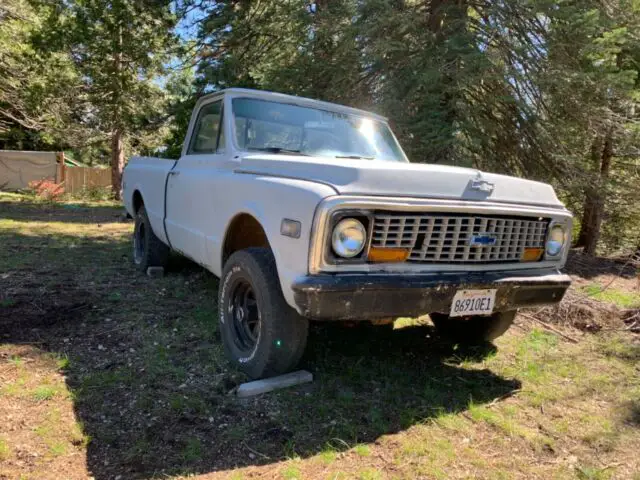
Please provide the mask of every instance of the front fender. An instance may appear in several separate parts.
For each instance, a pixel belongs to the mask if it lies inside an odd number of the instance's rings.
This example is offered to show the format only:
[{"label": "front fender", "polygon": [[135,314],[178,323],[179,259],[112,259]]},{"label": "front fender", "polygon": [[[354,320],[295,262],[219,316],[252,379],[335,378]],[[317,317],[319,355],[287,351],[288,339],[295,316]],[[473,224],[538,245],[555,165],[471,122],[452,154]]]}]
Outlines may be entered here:
[{"label": "front fender", "polygon": [[[207,238],[207,246],[209,257],[212,261],[211,268],[214,274],[221,275],[223,264],[223,244],[230,226],[237,215],[245,213],[252,216],[259,222],[264,231],[275,258],[280,282],[284,296],[288,304],[296,308],[292,287],[297,278],[308,274],[308,259],[313,219],[317,205],[325,198],[335,194],[335,190],[328,186],[303,180],[274,177],[259,177],[251,175],[239,175],[241,183],[246,183],[243,188],[236,184],[243,196],[223,221],[224,227],[219,238]],[[301,233],[299,238],[293,238],[281,235],[280,231],[281,223],[284,218],[300,221],[301,225]]]}]

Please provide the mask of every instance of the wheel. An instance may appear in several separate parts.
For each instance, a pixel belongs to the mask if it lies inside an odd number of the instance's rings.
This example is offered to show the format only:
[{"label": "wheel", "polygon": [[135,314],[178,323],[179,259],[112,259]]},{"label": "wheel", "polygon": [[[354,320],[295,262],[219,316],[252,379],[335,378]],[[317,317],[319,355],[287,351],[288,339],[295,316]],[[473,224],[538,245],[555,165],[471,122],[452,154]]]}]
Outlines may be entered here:
[{"label": "wheel", "polygon": [[273,255],[268,248],[250,248],[234,253],[226,262],[222,273],[218,304],[221,336],[226,353],[231,362],[250,377],[256,379],[286,373],[297,365],[306,347],[309,325],[309,321],[301,316],[287,304],[283,296]]},{"label": "wheel", "polygon": [[513,311],[499,312],[489,316],[479,316],[452,318],[445,314],[437,313],[430,314],[430,317],[437,331],[443,335],[461,343],[470,344],[477,344],[485,342],[490,342],[504,334],[512,324],[517,312]]},{"label": "wheel", "polygon": [[165,267],[169,256],[169,248],[157,237],[153,231],[147,213],[143,204],[136,213],[133,237],[133,260],[139,270],[146,273],[148,267],[157,266]]}]

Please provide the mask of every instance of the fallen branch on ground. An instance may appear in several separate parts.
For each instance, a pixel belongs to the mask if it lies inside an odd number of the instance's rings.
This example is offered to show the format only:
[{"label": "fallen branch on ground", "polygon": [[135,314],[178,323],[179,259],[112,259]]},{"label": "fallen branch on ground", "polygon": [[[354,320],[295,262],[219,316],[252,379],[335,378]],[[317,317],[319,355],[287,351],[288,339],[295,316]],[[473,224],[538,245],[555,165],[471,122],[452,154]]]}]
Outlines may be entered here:
[{"label": "fallen branch on ground", "polygon": [[596,332],[604,329],[621,328],[622,313],[620,309],[613,304],[596,300],[573,290],[568,290],[560,304],[540,308],[533,311],[528,311],[526,316],[541,322],[546,325],[571,326],[583,331]]},{"label": "fallen branch on ground", "polygon": [[623,330],[631,331],[636,333],[640,332],[640,309],[634,309],[630,310],[623,311],[623,321],[626,326]]},{"label": "fallen branch on ground", "polygon": [[517,394],[521,392],[521,389],[517,389],[512,391],[511,391],[504,394],[496,398],[489,403],[487,404],[487,408],[489,408],[506,399],[516,395]]},{"label": "fallen branch on ground", "polygon": [[243,442],[243,444],[249,451],[255,455],[259,456],[267,460],[271,460],[272,459],[268,456],[249,447],[246,443],[247,442]]},{"label": "fallen branch on ground", "polygon": [[553,327],[547,323],[540,320],[533,316],[523,313],[519,314],[534,321],[538,323],[545,328],[557,334],[563,338],[573,343],[578,343],[580,341],[564,333]]}]

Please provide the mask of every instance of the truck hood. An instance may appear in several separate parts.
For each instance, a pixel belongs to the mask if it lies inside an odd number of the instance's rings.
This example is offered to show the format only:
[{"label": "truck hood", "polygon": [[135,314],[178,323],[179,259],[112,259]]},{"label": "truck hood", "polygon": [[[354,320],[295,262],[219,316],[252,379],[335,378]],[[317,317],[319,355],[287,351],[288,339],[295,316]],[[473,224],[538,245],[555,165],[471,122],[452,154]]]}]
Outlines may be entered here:
[{"label": "truck hood", "polygon": [[312,157],[289,155],[250,154],[242,158],[236,172],[301,179],[330,185],[341,195],[353,195],[436,198],[477,201],[488,201],[534,205],[556,208],[564,208],[550,185],[520,178],[483,172],[473,169],[440,165],[368,160],[338,159],[329,157]]}]

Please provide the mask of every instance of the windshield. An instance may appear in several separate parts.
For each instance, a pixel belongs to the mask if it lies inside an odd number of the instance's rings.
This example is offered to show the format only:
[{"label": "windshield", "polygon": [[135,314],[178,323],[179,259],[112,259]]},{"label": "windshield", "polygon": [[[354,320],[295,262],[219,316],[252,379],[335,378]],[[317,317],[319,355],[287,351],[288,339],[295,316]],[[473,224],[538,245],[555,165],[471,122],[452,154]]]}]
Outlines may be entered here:
[{"label": "windshield", "polygon": [[256,150],[287,154],[304,154],[304,155],[391,161],[406,161],[400,147],[386,124],[369,118],[282,103],[246,98],[235,98],[232,102],[236,138],[239,148],[246,150]]}]

